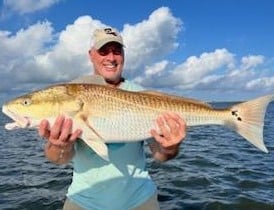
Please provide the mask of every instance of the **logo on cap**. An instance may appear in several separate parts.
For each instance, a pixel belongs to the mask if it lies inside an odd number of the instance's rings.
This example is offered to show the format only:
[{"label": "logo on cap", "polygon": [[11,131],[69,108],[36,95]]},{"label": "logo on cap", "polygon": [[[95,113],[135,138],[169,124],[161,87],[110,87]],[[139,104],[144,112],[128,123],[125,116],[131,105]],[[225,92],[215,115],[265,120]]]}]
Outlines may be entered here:
[{"label": "logo on cap", "polygon": [[104,30],[106,34],[110,34],[114,36],[118,36],[117,33],[110,28],[105,28]]}]

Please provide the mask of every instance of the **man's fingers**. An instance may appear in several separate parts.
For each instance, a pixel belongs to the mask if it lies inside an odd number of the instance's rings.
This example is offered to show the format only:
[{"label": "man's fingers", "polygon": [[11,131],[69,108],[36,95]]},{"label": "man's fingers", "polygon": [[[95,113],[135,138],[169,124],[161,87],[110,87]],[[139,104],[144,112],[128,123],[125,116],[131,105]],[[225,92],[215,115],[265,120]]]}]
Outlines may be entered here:
[{"label": "man's fingers", "polygon": [[173,135],[180,136],[183,138],[185,137],[186,123],[178,114],[170,112],[169,112],[164,115],[165,117],[166,122],[170,129],[170,131]]},{"label": "man's fingers", "polygon": [[164,137],[158,134],[155,129],[152,129],[150,132],[151,134],[155,139],[158,143],[163,144],[165,141]]},{"label": "man's fingers", "polygon": [[170,129],[171,128],[167,127],[166,123],[167,123],[165,118],[166,117],[162,116],[157,119],[157,123],[162,135],[168,140],[170,136]]},{"label": "man's fingers", "polygon": [[50,133],[49,130],[49,122],[46,120],[42,120],[40,124],[39,125],[38,131],[39,135],[40,136],[45,138],[49,138]]},{"label": "man's fingers", "polygon": [[78,138],[79,138],[82,133],[82,130],[80,129],[75,130],[70,136],[69,141],[69,142],[73,142]]},{"label": "man's fingers", "polygon": [[64,120],[65,122],[65,117],[63,116],[58,116],[51,129],[50,138],[55,139],[59,139],[60,133],[63,126]]},{"label": "man's fingers", "polygon": [[178,120],[179,116],[175,114],[172,115],[168,113],[166,113],[165,115],[164,113],[164,118],[166,123],[168,127],[170,132],[173,133],[177,132],[178,130],[179,125]]},{"label": "man's fingers", "polygon": [[62,125],[62,127],[61,131],[59,135],[60,135],[59,137],[59,141],[63,141],[64,142],[69,140],[69,137],[72,131],[72,120],[70,119],[65,119]]}]

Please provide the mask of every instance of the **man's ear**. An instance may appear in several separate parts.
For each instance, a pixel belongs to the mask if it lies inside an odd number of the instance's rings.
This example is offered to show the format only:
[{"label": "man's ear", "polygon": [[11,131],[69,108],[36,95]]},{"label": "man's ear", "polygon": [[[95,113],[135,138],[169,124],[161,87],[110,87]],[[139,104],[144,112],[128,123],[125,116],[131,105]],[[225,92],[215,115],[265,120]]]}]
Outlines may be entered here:
[{"label": "man's ear", "polygon": [[93,61],[94,51],[93,49],[90,49],[88,52],[90,60],[91,61]]}]

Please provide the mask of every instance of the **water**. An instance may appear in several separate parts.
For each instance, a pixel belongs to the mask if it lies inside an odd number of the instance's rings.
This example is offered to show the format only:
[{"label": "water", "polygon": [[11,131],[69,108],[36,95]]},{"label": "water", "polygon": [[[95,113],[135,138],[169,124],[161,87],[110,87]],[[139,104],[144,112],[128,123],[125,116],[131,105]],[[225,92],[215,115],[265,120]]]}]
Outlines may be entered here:
[{"label": "water", "polygon": [[[264,136],[266,145],[270,153],[266,154],[256,149],[236,134],[219,126],[207,126],[191,128],[185,141],[181,146],[180,154],[176,159],[162,164],[153,161],[148,157],[149,170],[159,189],[159,198],[161,209],[166,210],[274,210],[274,143],[273,139],[274,133],[274,102],[268,108],[265,123],[265,129]],[[62,208],[67,188],[71,181],[72,172],[70,166],[56,166],[45,159],[43,152],[44,141],[38,137],[36,131],[25,130],[7,131],[3,129],[3,125],[10,120],[1,114],[0,119],[0,210],[13,210],[17,209],[24,210],[57,210]],[[218,104],[218,106],[225,106],[228,104]]]}]

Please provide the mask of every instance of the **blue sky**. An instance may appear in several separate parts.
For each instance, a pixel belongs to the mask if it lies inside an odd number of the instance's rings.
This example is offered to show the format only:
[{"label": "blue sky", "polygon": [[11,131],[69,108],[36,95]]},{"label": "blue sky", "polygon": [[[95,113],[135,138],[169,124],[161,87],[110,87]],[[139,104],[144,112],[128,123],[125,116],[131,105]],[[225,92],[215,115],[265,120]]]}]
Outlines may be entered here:
[{"label": "blue sky", "polygon": [[124,73],[125,77],[138,83],[149,89],[155,89],[175,94],[209,101],[214,100],[220,101],[243,100],[267,94],[273,94],[274,86],[274,5],[272,0],[151,0],[142,1],[132,0],[128,1],[56,0],[2,0],[1,4],[0,25],[0,86],[0,101],[57,82],[67,81],[81,75],[92,73],[92,67],[86,55],[90,45],[92,31],[99,27],[112,26],[118,29],[123,35],[126,47],[126,61]]}]

